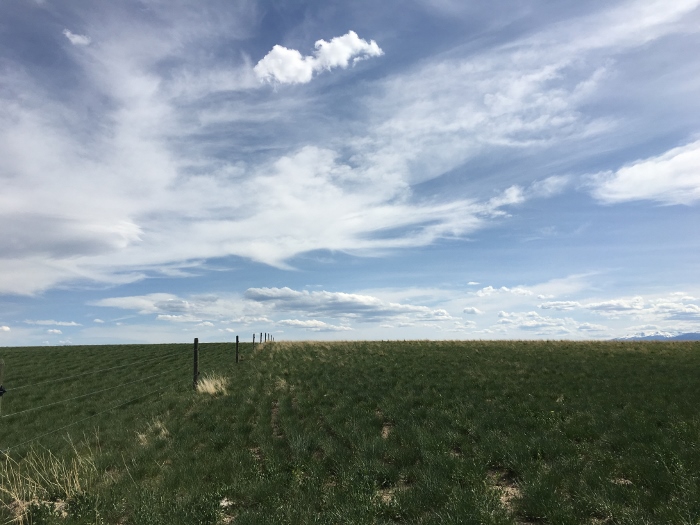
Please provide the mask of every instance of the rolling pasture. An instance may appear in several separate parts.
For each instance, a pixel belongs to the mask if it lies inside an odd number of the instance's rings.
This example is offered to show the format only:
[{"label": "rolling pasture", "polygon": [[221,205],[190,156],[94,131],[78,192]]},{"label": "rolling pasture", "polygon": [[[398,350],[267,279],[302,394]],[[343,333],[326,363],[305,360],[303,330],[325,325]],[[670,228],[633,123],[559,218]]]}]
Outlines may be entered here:
[{"label": "rolling pasture", "polygon": [[574,342],[444,342],[410,341],[406,342],[271,343],[241,346],[241,361],[236,365],[233,343],[200,344],[200,389],[192,390],[192,345],[137,345],[42,348],[0,348],[6,366],[0,418],[0,523],[241,524],[325,523],[508,524],[700,524],[700,343]]}]

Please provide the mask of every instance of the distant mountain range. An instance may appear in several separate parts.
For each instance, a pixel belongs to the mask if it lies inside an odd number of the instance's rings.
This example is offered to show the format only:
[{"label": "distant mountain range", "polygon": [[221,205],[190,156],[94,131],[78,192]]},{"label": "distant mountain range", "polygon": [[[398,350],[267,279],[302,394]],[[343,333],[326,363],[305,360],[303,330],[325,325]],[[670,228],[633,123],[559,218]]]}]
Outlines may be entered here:
[{"label": "distant mountain range", "polygon": [[700,341],[700,333],[684,333],[676,334],[668,332],[656,331],[651,332],[643,332],[614,339],[617,341]]}]

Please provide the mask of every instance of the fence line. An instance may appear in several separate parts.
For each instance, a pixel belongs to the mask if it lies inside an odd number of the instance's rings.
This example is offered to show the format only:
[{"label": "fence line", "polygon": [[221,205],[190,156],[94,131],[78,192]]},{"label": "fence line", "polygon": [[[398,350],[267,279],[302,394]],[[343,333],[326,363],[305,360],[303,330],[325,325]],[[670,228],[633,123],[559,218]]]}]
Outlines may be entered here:
[{"label": "fence line", "polygon": [[[131,399],[102,411],[82,419],[40,435],[25,441],[3,450],[1,451],[6,455],[10,451],[21,446],[39,439],[46,436],[63,430],[92,418],[128,404],[132,402],[148,396],[156,392],[161,392],[168,388],[167,386],[165,387]],[[184,383],[184,381],[174,383],[177,384]]]},{"label": "fence line", "polygon": [[[7,455],[9,451],[57,432],[61,431],[137,400],[144,398],[156,392],[162,392],[172,385],[180,385],[186,381],[181,380],[164,387],[133,398],[96,413],[92,415],[70,423],[61,427],[39,435],[8,448],[0,449],[0,453]],[[122,365],[82,373],[71,376],[25,385],[10,389],[14,391],[31,387],[49,384],[94,374],[128,367],[155,360],[167,360],[176,356],[188,355],[179,351],[160,356],[150,357]],[[171,373],[175,370],[174,368],[167,371],[152,375],[133,381],[55,402],[9,414],[0,417],[2,419],[34,411],[105,392]],[[236,364],[238,361],[238,336],[236,346]]]},{"label": "fence line", "polygon": [[18,415],[48,407],[87,397],[118,388],[164,375],[173,371],[175,369],[149,376],[133,381],[125,383],[104,389],[66,399],[36,407],[31,408],[5,415],[0,417],[2,419]]},{"label": "fence line", "polygon": [[74,375],[51,380],[44,381],[32,384],[19,386],[8,389],[8,393],[11,389],[12,392],[26,388],[36,386],[48,384],[63,381],[97,373],[123,368],[149,361],[160,359],[167,359],[174,356],[185,355],[182,351],[178,351],[162,356],[152,357],[126,364],[82,373]]}]

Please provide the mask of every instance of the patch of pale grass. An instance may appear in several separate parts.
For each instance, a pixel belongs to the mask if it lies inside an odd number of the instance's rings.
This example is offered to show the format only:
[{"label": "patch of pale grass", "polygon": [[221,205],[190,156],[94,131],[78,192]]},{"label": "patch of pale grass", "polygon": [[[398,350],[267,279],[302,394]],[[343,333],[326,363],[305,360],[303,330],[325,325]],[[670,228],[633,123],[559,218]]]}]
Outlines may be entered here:
[{"label": "patch of pale grass", "polygon": [[169,437],[169,432],[162,421],[156,418],[152,422],[148,424],[144,432],[135,432],[140,445],[145,446],[150,443],[151,439],[164,440]]},{"label": "patch of pale grass", "polygon": [[89,448],[80,452],[73,445],[73,456],[68,459],[57,458],[51,451],[33,449],[22,459],[17,461],[6,455],[0,460],[2,467],[0,474],[0,497],[2,504],[12,515],[14,523],[23,524],[28,523],[28,510],[32,504],[47,505],[51,506],[57,514],[62,515],[65,502],[73,497],[87,492],[95,480],[97,473],[93,451]]},{"label": "patch of pale grass", "polygon": [[218,375],[210,375],[202,378],[198,381],[197,388],[197,393],[208,394],[214,396],[219,394],[223,395],[227,395],[228,378]]}]

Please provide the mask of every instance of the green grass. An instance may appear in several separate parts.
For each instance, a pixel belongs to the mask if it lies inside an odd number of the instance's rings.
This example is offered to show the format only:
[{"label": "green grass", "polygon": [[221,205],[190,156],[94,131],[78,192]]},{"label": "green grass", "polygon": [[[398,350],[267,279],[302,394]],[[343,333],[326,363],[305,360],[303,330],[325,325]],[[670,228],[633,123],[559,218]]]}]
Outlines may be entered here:
[{"label": "green grass", "polygon": [[[16,516],[22,502],[25,523],[191,524],[196,523],[403,523],[700,524],[700,343],[444,342],[359,342],[355,343],[272,343],[255,352],[245,344],[241,364],[235,365],[232,344],[201,345],[200,368],[204,374],[226,378],[225,393],[195,393],[192,389],[192,345],[173,345],[0,349],[6,365],[2,416],[159,374],[156,378],[27,413],[0,419],[0,448],[9,449],[0,478],[4,504],[0,517],[2,523]],[[158,359],[112,371],[24,389],[17,387],[151,358]],[[94,415],[80,423],[20,447],[15,444]],[[18,471],[37,483],[20,485]],[[138,399],[107,412],[100,412],[134,398]],[[53,464],[56,476],[42,475]]]}]

